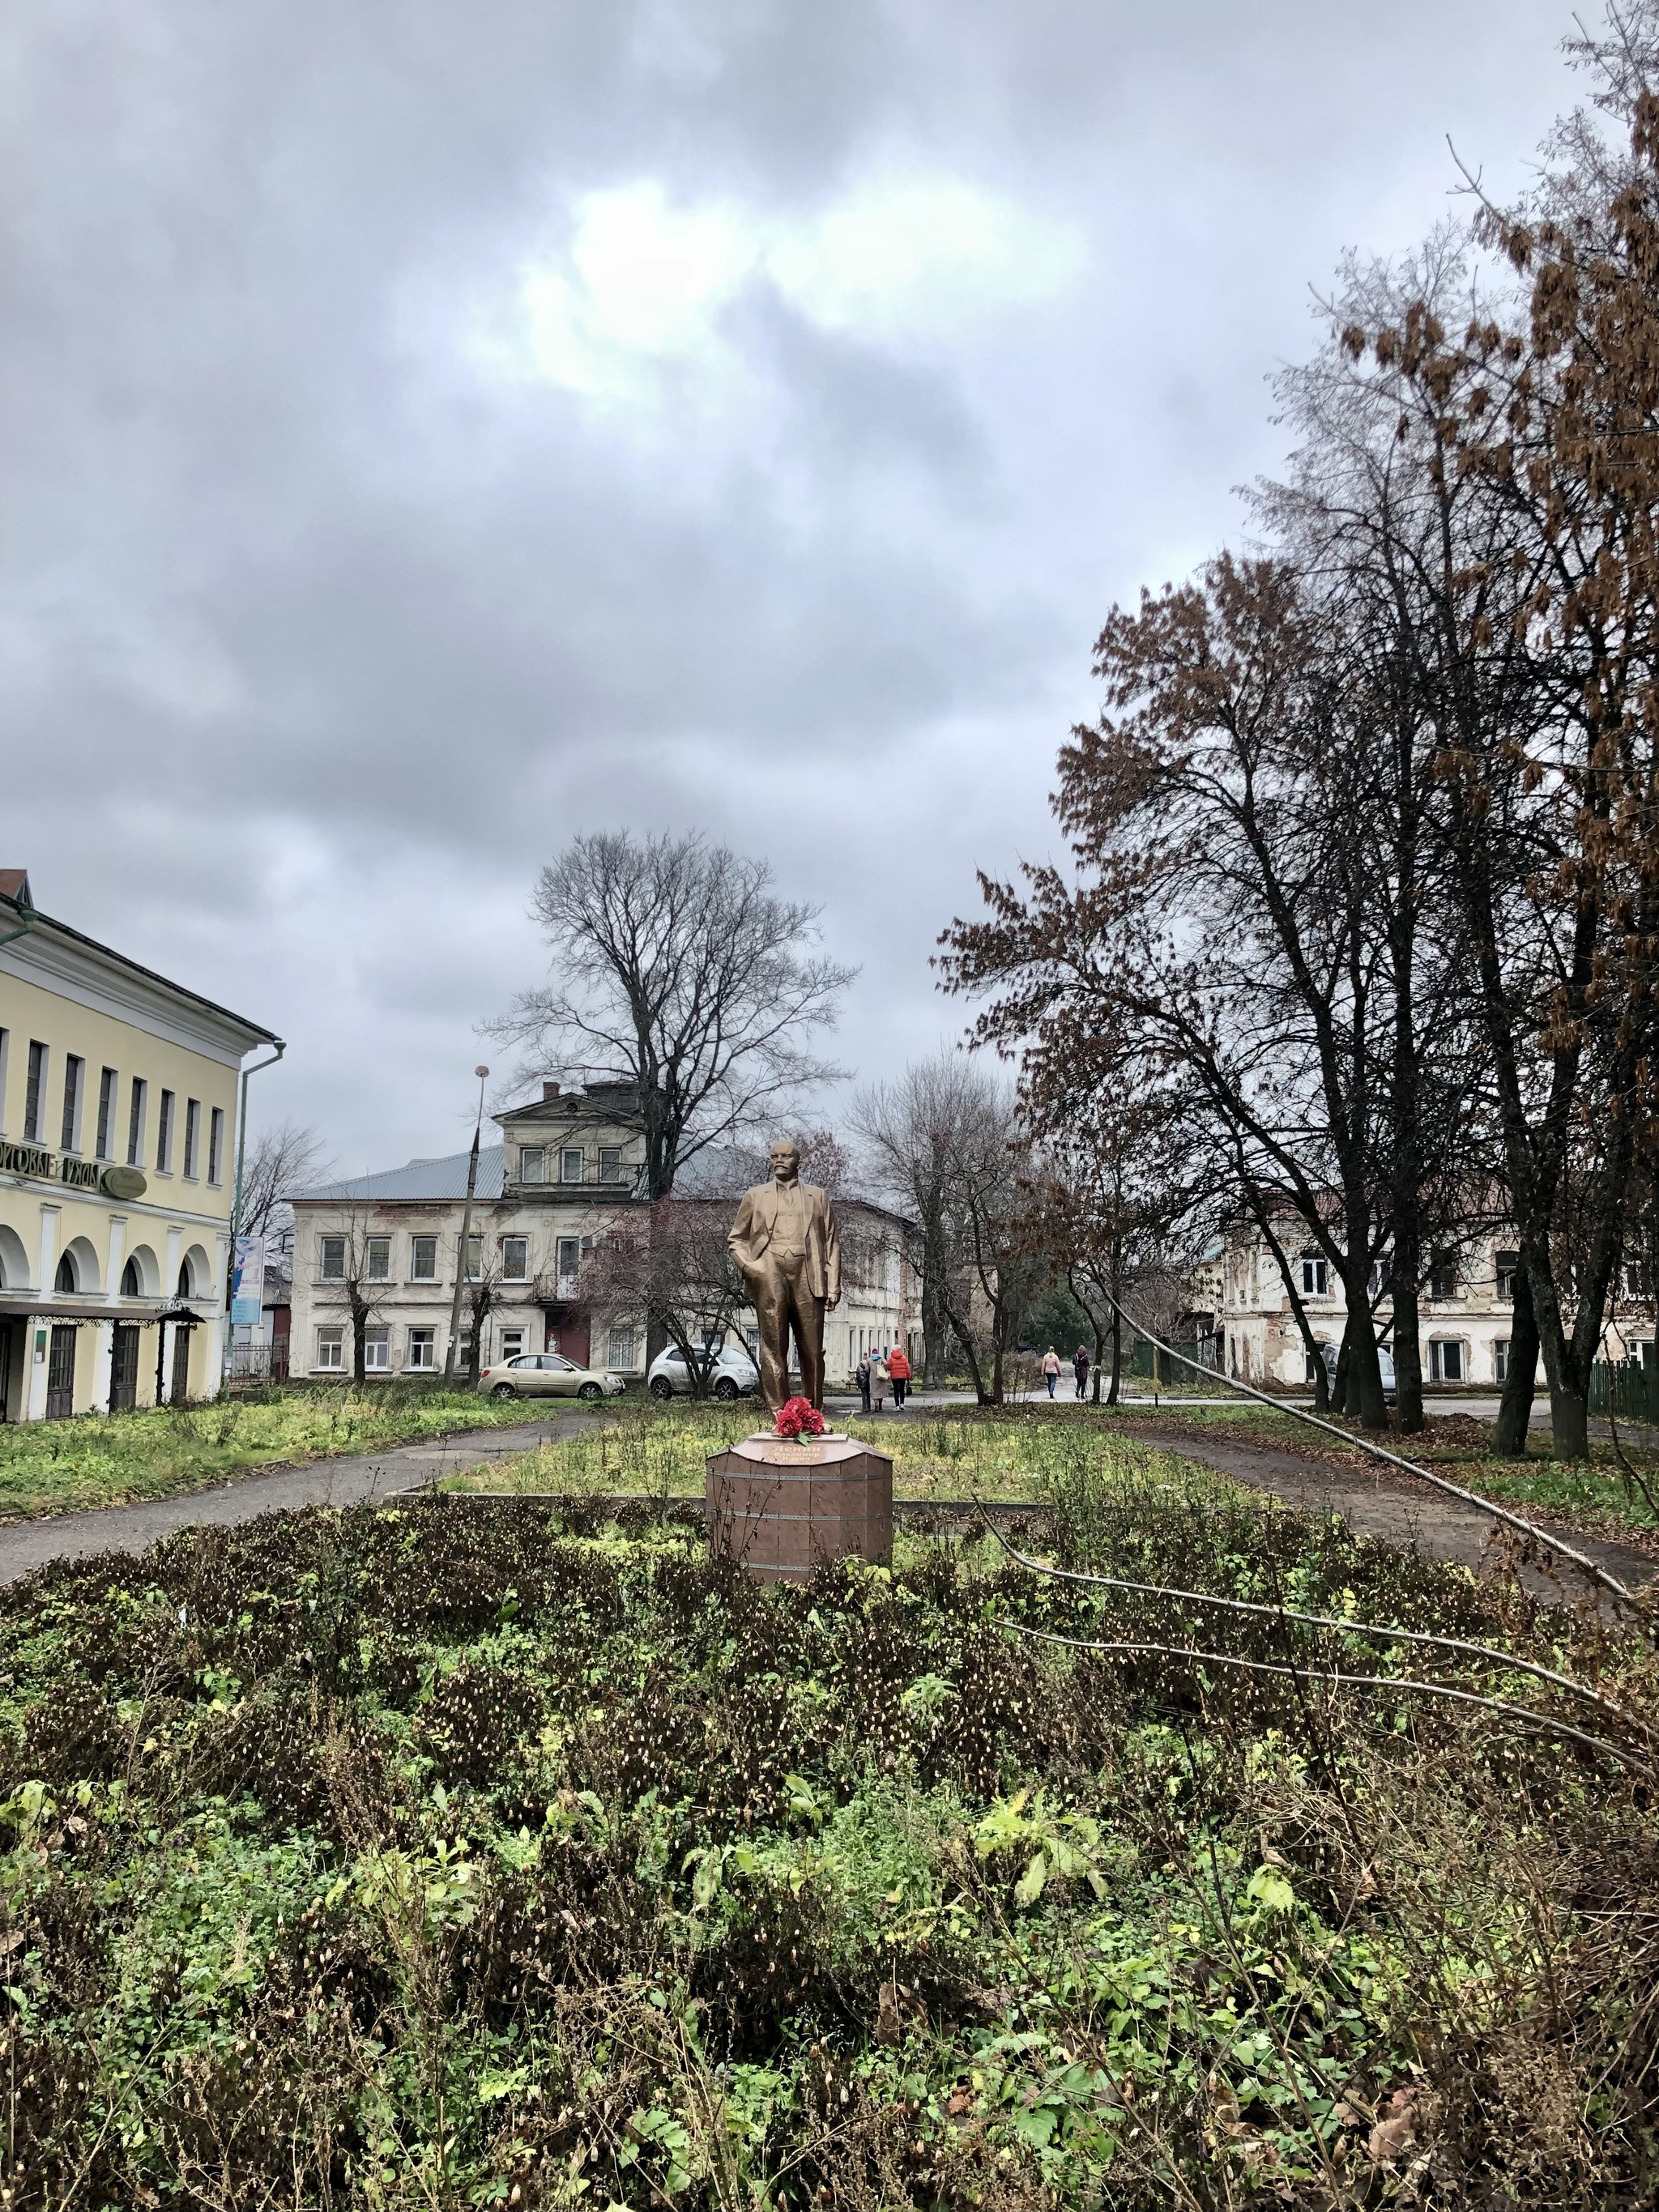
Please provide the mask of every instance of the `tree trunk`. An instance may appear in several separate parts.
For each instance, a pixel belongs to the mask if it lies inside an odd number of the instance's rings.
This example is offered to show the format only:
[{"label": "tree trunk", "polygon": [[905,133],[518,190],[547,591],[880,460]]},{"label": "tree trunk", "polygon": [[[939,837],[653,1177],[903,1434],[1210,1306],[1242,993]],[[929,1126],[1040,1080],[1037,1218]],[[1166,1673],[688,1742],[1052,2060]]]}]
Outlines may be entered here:
[{"label": "tree trunk", "polygon": [[1115,1304],[1111,1334],[1112,1356],[1110,1384],[1106,1403],[1115,1407],[1120,1401],[1121,1371],[1121,1316]]},{"label": "tree trunk", "polygon": [[1353,1319],[1351,1312],[1346,1318],[1343,1335],[1340,1343],[1331,1394],[1331,1406],[1338,1416],[1347,1417],[1349,1382],[1352,1363],[1351,1352],[1353,1334]]},{"label": "tree trunk", "polygon": [[1523,1264],[1515,1272],[1511,1330],[1506,1374],[1494,1436],[1494,1450],[1500,1457],[1523,1458],[1527,1453],[1530,1410],[1534,1395],[1539,1352],[1539,1342],[1530,1287]]},{"label": "tree trunk", "polygon": [[1367,1269],[1356,1282],[1345,1282],[1348,1315],[1349,1357],[1348,1390],[1350,1413],[1366,1428],[1378,1431],[1388,1427],[1388,1413],[1382,1390],[1376,1334],[1370,1319],[1367,1291]]},{"label": "tree trunk", "polygon": [[1425,1425],[1418,1290],[1418,1252],[1413,1237],[1410,1249],[1404,1251],[1397,1236],[1390,1293],[1393,1316],[1393,1351],[1395,1376],[1397,1423],[1401,1434],[1420,1433]]}]

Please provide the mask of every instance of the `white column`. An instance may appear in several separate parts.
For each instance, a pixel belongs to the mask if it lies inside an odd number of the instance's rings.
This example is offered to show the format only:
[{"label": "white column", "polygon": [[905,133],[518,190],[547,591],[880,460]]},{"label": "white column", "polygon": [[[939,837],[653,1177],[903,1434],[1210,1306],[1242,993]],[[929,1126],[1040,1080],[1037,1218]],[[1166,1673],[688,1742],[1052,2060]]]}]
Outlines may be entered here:
[{"label": "white column", "polygon": [[163,1279],[161,1287],[162,1300],[168,1304],[175,1304],[183,1231],[182,1225],[170,1224],[167,1229]]},{"label": "white column", "polygon": [[[43,1419],[46,1413],[50,1334],[50,1325],[31,1319],[27,1354],[27,1419]],[[51,1297],[57,1261],[59,1208],[56,1204],[42,1203],[37,1278],[40,1295],[43,1303]]]},{"label": "white column", "polygon": [[228,1232],[219,1234],[215,1247],[216,1261],[215,1278],[211,1289],[210,1316],[206,1328],[206,1359],[203,1372],[204,1389],[210,1385],[216,1394],[222,1386],[226,1360],[226,1290],[230,1248]]}]

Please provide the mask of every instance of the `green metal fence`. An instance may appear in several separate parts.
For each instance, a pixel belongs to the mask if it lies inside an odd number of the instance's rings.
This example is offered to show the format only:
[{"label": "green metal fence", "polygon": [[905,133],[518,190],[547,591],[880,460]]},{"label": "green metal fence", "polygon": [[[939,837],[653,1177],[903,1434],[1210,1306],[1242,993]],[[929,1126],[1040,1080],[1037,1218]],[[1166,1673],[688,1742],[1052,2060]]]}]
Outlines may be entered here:
[{"label": "green metal fence", "polygon": [[1607,1415],[1610,1409],[1615,1418],[1659,1426],[1659,1366],[1636,1358],[1615,1363],[1596,1363],[1592,1370],[1589,1409],[1593,1415]]}]

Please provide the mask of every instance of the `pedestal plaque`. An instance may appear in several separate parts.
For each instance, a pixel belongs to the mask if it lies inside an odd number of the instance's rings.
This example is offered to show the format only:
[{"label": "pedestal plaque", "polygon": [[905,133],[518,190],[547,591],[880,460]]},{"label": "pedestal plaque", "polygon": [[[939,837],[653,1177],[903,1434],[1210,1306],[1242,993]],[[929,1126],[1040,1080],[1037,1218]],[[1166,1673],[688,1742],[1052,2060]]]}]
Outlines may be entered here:
[{"label": "pedestal plaque", "polygon": [[833,1434],[797,1441],[763,1431],[708,1458],[705,1509],[711,1552],[738,1559],[760,1580],[808,1581],[824,1561],[851,1553],[875,1565],[891,1561],[892,1462],[886,1455],[849,1437]]}]

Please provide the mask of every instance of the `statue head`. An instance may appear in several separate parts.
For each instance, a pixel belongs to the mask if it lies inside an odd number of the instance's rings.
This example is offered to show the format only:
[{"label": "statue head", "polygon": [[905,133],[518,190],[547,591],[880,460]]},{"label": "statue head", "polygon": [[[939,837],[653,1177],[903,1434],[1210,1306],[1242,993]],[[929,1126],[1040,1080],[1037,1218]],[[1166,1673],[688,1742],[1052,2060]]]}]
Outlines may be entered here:
[{"label": "statue head", "polygon": [[799,1180],[799,1152],[798,1146],[791,1139],[778,1139],[770,1146],[770,1161],[774,1178],[780,1184],[786,1184]]}]

